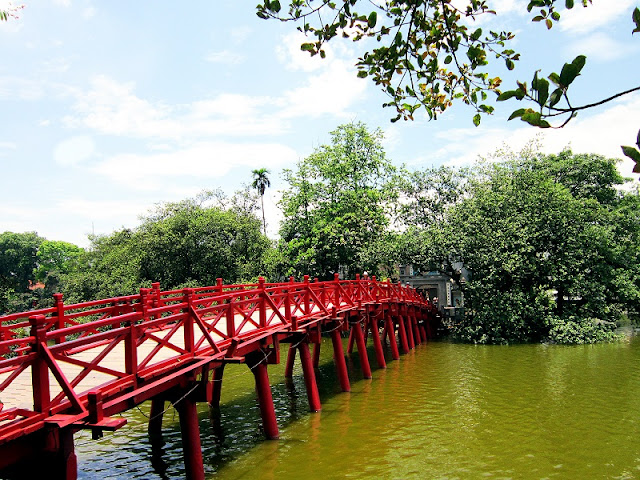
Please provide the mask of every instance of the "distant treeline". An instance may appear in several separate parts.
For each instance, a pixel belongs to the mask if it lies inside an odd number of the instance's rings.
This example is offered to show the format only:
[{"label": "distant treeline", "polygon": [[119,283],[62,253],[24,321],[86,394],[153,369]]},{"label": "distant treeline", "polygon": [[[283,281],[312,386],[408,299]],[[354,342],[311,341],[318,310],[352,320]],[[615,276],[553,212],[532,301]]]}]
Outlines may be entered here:
[{"label": "distant treeline", "polygon": [[[0,310],[9,312],[50,304],[53,291],[64,292],[66,303],[129,294],[158,280],[163,289],[211,285],[221,276],[227,283],[254,281],[259,275],[273,281],[305,275],[329,280],[336,271],[347,277],[366,270],[380,278],[397,278],[398,265],[412,264],[415,272],[439,272],[449,276],[464,291],[466,315],[452,330],[460,340],[483,343],[542,341],[581,343],[611,339],[617,324],[636,320],[640,307],[640,198],[637,189],[619,175],[615,160],[592,154],[574,154],[568,150],[555,155],[541,155],[532,146],[519,153],[501,152],[464,170],[442,167],[411,171],[393,166],[384,153],[381,131],[369,131],[364,124],[340,125],[332,134],[332,144],[322,146],[283,175],[286,184],[279,204],[284,215],[277,243],[262,234],[257,194],[246,187],[229,199],[217,192],[206,192],[194,199],[160,205],[143,219],[137,228],[120,230],[105,236],[91,236],[88,250],[68,243],[43,239],[35,233],[0,233]],[[460,261],[470,273],[469,281],[461,282]]]}]

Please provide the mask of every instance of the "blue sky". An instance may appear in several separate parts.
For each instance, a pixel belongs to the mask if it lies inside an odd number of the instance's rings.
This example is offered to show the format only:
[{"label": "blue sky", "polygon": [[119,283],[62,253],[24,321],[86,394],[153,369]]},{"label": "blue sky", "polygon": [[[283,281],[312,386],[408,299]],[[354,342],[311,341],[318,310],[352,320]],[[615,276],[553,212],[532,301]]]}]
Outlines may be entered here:
[{"label": "blue sky", "polygon": [[[150,1],[39,0],[25,2],[19,18],[0,23],[0,186],[0,231],[35,231],[47,238],[88,246],[87,233],[107,234],[120,227],[136,227],[139,217],[155,204],[194,196],[203,189],[221,188],[229,194],[250,180],[252,168],[269,167],[273,184],[265,198],[270,235],[275,236],[278,225],[278,190],[284,186],[280,177],[281,168],[290,168],[320,145],[329,142],[329,132],[342,123],[360,121],[384,131],[387,156],[395,163],[417,168],[441,165],[465,165],[506,145],[517,150],[541,132],[516,121],[505,121],[518,104],[499,103],[496,114],[475,128],[472,123],[473,112],[463,106],[454,107],[432,123],[419,115],[414,122],[389,123],[393,112],[380,106],[386,99],[369,80],[356,78],[355,62],[363,47],[341,39],[328,47],[328,59],[311,58],[299,49],[301,38],[293,25],[257,19],[253,2],[197,0],[186,3]],[[503,70],[505,88],[513,86],[515,78],[529,81],[538,67],[547,75],[583,52],[588,58],[583,74],[575,83],[575,104],[588,103],[640,84],[640,34],[631,35],[634,0],[594,0],[594,6],[563,12],[561,22],[548,33],[542,24],[532,24],[524,0],[490,0],[500,15],[482,22],[483,28],[506,28],[516,33],[515,49],[523,54],[514,76]],[[593,152],[621,158],[620,144],[632,144],[640,127],[640,95],[635,94],[583,113],[564,129],[545,133],[540,140],[546,152],[556,152],[569,145],[575,152]],[[621,170],[628,175],[632,167],[624,161]]]}]

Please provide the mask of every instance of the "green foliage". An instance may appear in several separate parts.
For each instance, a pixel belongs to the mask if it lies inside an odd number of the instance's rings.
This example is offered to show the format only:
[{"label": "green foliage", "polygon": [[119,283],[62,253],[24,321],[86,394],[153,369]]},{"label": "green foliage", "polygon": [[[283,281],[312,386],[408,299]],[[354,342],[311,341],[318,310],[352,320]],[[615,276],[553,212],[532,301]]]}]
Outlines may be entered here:
[{"label": "green foliage", "polygon": [[159,212],[144,220],[136,235],[137,244],[140,251],[140,268],[141,280],[158,281],[164,286],[171,287],[182,285],[193,280],[205,285],[214,285],[218,276],[228,281],[235,281],[252,278],[260,273],[262,255],[269,246],[268,240],[260,233],[260,221],[253,215],[231,210],[224,210],[216,207],[208,208],[186,201],[179,204],[166,204]]},{"label": "green foliage", "polygon": [[[278,264],[269,241],[261,232],[260,220],[254,215],[255,199],[247,189],[236,193],[231,201],[220,196],[218,192],[209,192],[197,198],[159,205],[143,219],[141,225],[135,230],[124,229],[107,236],[91,237],[91,248],[80,256],[78,268],[61,276],[61,286],[68,301],[75,302],[98,298],[106,298],[136,293],[140,287],[149,287],[152,282],[160,282],[162,289],[170,289],[194,286],[214,285],[219,276],[229,283],[255,280],[260,275],[268,275],[277,270]],[[219,205],[205,206],[214,200]]]},{"label": "green foliage", "polygon": [[85,252],[82,248],[68,242],[44,240],[40,245],[37,252],[37,266],[35,270],[35,276],[36,280],[45,284],[50,283],[52,277],[58,277],[62,274],[67,274],[74,270],[78,267],[79,262],[81,255]]},{"label": "green foliage", "polygon": [[289,186],[283,193],[281,204],[284,215],[280,233],[285,244],[291,268],[288,274],[308,274],[322,278],[331,278],[334,272],[345,271],[350,275],[363,270],[363,265],[371,262],[363,256],[376,237],[384,232],[389,222],[386,212],[394,194],[390,187],[394,169],[386,159],[381,143],[382,135],[381,131],[369,132],[363,123],[341,125],[331,133],[332,139],[331,145],[324,145],[298,164],[296,171],[285,170],[284,177]]},{"label": "green foliage", "polygon": [[[541,128],[549,128],[551,119],[564,116],[563,127],[580,111],[597,106],[629,93],[640,90],[638,86],[586,105],[576,106],[569,101],[569,88],[585,66],[586,58],[583,54],[563,65],[559,74],[553,73],[544,78],[536,72],[529,88],[525,82],[517,82],[518,89],[501,92],[502,80],[498,74],[503,63],[508,70],[513,70],[520,56],[509,44],[516,36],[510,31],[485,31],[477,25],[483,16],[500,13],[491,8],[489,0],[469,0],[458,2],[447,0],[392,0],[385,2],[367,2],[363,0],[323,1],[289,0],[284,10],[279,2],[267,1],[257,5],[257,15],[265,20],[271,18],[298,23],[298,29],[313,40],[301,44],[301,50],[325,58],[324,44],[339,36],[370,46],[373,39],[375,44],[358,58],[358,77],[371,79],[390,99],[382,105],[396,110],[391,122],[401,119],[412,121],[417,110],[423,108],[430,119],[435,119],[457,101],[472,107],[474,125],[479,126],[482,115],[494,113],[489,97],[496,96],[500,102],[509,99],[526,100],[531,106],[514,110],[510,119],[519,118],[527,124]],[[539,22],[549,29],[562,18],[556,7],[560,3],[571,11],[575,0],[530,0],[526,7],[534,22]],[[633,33],[640,32],[640,9],[636,7],[632,13]],[[590,5],[592,0],[581,0],[583,7]]]},{"label": "green foliage", "polygon": [[618,338],[615,332],[616,324],[612,322],[604,322],[598,319],[588,318],[584,319],[573,316],[567,319],[554,318],[551,323],[551,328],[549,334],[549,340],[554,343],[565,344],[590,344],[608,341],[612,341]]},{"label": "green foliage", "polygon": [[[616,168],[617,161],[596,155],[574,155],[568,150],[557,155],[537,156],[528,151],[500,163],[486,163],[463,175],[434,171],[416,172],[415,177],[407,176],[402,197],[406,205],[400,208],[404,231],[396,237],[397,260],[421,271],[438,271],[450,276],[464,291],[467,315],[455,326],[455,335],[461,340],[482,343],[504,343],[547,340],[576,343],[608,338],[611,325],[624,313],[634,318],[639,310],[640,284],[639,264],[640,198],[637,193],[620,191],[616,188],[624,182]],[[461,283],[461,263],[471,274],[469,282]]]},{"label": "green foliage", "polygon": [[40,237],[34,232],[22,233],[5,232],[0,235],[0,288],[10,288],[17,292],[28,292],[30,284],[34,282],[34,270],[37,264],[37,251],[44,239]]}]

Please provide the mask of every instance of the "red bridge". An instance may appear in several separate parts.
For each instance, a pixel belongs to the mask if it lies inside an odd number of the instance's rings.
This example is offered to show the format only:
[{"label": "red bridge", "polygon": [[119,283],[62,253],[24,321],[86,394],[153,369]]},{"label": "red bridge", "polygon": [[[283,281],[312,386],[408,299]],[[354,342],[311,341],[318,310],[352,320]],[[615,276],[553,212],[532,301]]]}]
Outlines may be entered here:
[{"label": "red bridge", "polygon": [[62,294],[56,294],[54,307],[0,317],[0,475],[19,478],[47,478],[76,479],[77,471],[73,434],[82,429],[91,429],[94,440],[125,425],[126,419],[114,416],[151,399],[149,432],[152,443],[161,440],[161,422],[167,400],[178,410],[183,443],[186,478],[204,479],[196,401],[218,406],[224,369],[227,363],[245,363],[254,374],[264,433],[269,440],[279,436],[266,365],[280,362],[280,343],[290,343],[285,376],[291,376],[295,355],[299,352],[310,409],[315,412],[321,409],[314,369],[318,363],[321,333],[331,335],[337,372],[342,391],[350,391],[341,332],[350,331],[348,353],[356,343],[364,378],[372,378],[366,343],[371,336],[378,367],[386,367],[382,344],[388,342],[393,360],[431,336],[436,308],[412,288],[356,276],[356,280],[342,281],[337,278],[329,282],[308,281],[270,284],[224,285],[220,278],[216,286],[162,292],[158,283],[134,295],[65,306]]}]

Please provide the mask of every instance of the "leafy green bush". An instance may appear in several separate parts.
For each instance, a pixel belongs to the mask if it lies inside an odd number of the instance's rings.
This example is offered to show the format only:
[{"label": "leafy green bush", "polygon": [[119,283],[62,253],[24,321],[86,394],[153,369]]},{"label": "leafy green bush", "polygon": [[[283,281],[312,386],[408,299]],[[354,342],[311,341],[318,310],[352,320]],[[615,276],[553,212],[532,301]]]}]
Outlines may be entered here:
[{"label": "leafy green bush", "polygon": [[620,337],[615,333],[616,325],[615,323],[593,318],[583,319],[573,316],[566,319],[562,319],[556,317],[552,319],[552,325],[549,334],[549,341],[553,343],[564,344],[591,344],[599,342],[612,341]]}]

